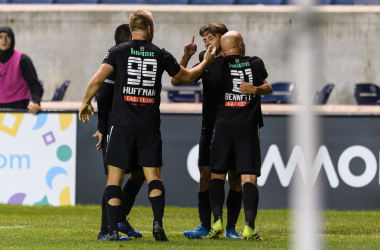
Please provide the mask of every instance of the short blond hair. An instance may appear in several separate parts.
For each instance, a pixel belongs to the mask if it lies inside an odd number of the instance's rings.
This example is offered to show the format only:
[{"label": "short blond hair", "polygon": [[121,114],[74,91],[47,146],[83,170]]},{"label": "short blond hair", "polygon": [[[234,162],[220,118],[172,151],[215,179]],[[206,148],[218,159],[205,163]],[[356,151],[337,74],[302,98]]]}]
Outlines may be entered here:
[{"label": "short blond hair", "polygon": [[129,20],[129,24],[131,32],[137,31],[138,30],[147,31],[149,26],[153,27],[153,18],[151,12],[144,10],[137,10],[131,14]]}]

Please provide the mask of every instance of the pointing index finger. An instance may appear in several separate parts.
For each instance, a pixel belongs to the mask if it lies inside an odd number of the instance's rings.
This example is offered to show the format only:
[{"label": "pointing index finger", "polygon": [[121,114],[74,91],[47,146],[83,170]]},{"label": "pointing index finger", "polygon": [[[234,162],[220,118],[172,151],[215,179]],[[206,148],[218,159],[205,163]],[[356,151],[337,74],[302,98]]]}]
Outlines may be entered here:
[{"label": "pointing index finger", "polygon": [[193,34],[191,44],[195,43],[194,42],[195,36]]}]

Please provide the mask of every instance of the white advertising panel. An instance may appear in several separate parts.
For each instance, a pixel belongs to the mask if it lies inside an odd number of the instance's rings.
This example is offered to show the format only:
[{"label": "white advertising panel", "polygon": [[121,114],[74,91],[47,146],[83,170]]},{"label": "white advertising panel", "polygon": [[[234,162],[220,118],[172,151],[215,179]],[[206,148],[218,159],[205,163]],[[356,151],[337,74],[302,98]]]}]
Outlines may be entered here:
[{"label": "white advertising panel", "polygon": [[37,115],[18,113],[0,113],[0,203],[6,204],[39,205],[50,205],[54,206],[75,205],[75,186],[76,164],[76,114],[70,113],[41,113]]}]

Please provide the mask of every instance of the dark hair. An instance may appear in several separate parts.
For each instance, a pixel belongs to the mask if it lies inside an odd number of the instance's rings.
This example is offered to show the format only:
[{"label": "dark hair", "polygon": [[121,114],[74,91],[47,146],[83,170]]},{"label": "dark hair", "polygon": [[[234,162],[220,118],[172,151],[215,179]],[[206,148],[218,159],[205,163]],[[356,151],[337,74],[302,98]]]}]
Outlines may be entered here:
[{"label": "dark hair", "polygon": [[118,26],[116,30],[115,31],[114,38],[117,46],[118,45],[127,41],[131,40],[131,33],[129,28],[129,24],[123,24],[119,26]]},{"label": "dark hair", "polygon": [[205,34],[209,33],[215,36],[215,35],[220,34],[221,36],[228,32],[228,31],[227,27],[224,24],[220,23],[212,23],[202,27],[201,28],[199,32],[200,36],[202,36],[202,38]]},{"label": "dark hair", "polygon": [[129,19],[130,29],[133,32],[138,30],[147,31],[147,30],[150,25],[153,29],[153,20],[152,15],[149,11],[141,10],[137,10],[131,14]]}]

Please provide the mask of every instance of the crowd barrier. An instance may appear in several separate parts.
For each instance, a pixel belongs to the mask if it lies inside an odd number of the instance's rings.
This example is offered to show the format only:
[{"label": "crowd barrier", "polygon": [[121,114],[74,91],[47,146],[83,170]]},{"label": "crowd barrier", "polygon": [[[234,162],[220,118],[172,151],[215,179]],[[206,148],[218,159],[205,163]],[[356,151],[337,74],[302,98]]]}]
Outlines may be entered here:
[{"label": "crowd barrier", "polygon": [[[61,108],[56,104],[47,105],[43,103],[44,111],[36,116],[20,112],[0,112],[0,203],[31,205],[51,205],[100,204],[105,182],[101,153],[95,149],[97,138],[92,137],[96,130],[97,117],[91,117],[90,123],[84,124],[78,121],[77,110],[78,103],[61,104]],[[380,161],[379,110],[374,107],[327,106],[316,108],[320,118],[319,127],[320,135],[312,171],[315,177],[304,185],[314,185],[316,180],[320,181],[324,197],[322,207],[326,209],[349,210],[374,210],[379,208],[380,200],[379,191],[380,187],[379,166]],[[163,146],[163,164],[162,173],[166,191],[166,204],[184,207],[196,207],[199,175],[197,164],[199,139],[201,123],[201,104],[162,104],[161,127]],[[302,164],[303,152],[299,146],[292,144],[291,125],[291,115],[298,107],[290,105],[263,105],[264,120],[265,126],[260,130],[261,138],[262,174],[258,181],[260,196],[259,208],[264,209],[289,208],[289,193],[294,181],[294,175],[302,173],[306,166]],[[144,185],[136,200],[136,205],[149,205],[147,186]]]}]

